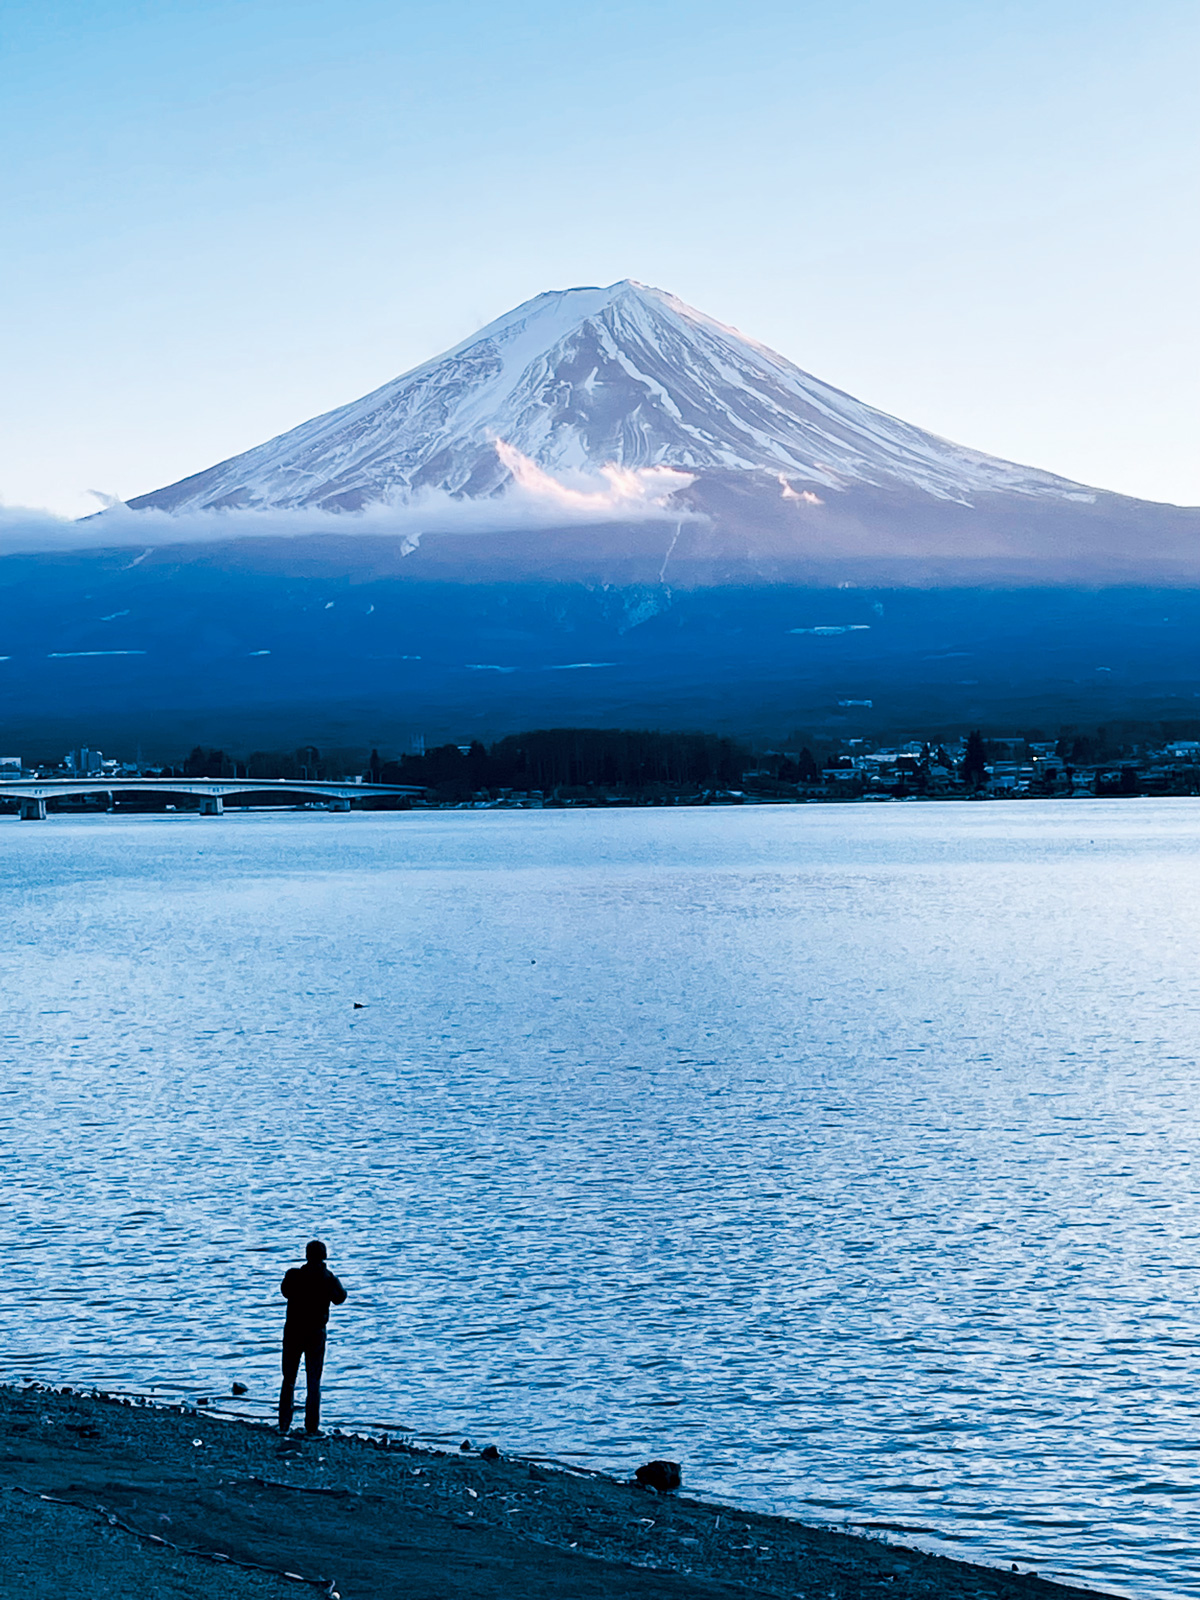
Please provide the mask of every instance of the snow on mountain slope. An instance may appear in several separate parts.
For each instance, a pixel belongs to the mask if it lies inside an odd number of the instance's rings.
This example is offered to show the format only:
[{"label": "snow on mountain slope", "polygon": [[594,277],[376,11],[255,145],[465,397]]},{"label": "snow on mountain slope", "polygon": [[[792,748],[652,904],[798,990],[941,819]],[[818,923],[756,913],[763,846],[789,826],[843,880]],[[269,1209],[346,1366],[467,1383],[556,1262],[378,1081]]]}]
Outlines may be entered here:
[{"label": "snow on mountain slope", "polygon": [[510,480],[515,451],[560,480],[582,482],[608,467],[772,475],[789,491],[836,492],[858,486],[901,490],[964,503],[982,492],[1089,503],[1096,497],[1080,485],[955,445],[882,413],[817,380],[783,357],[658,290],[626,280],[609,287],[547,292],[508,313],[450,351],[359,399],[190,478],[129,502],[133,507],[183,511],[223,508],[359,509],[373,503],[402,503],[426,489],[474,498],[494,494]]}]

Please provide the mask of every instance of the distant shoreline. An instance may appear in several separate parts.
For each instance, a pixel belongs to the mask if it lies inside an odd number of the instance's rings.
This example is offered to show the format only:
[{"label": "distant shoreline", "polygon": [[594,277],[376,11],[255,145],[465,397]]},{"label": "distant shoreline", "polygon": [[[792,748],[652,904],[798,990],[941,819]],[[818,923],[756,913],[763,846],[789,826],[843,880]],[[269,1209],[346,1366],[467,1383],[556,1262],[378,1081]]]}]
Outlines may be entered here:
[{"label": "distant shoreline", "polygon": [[[378,805],[343,808],[359,815],[387,815],[399,810],[421,814],[553,811],[660,811],[824,807],[837,809],[891,805],[977,804],[1016,805],[1052,802],[1070,804],[1102,801],[1171,800],[1200,800],[1196,793],[1063,794],[985,793],[970,794],[913,794],[901,796],[882,794],[788,797],[749,794],[709,799],[688,797],[647,800],[634,797],[608,797],[589,800],[549,801],[534,803],[511,801],[420,803],[401,808]],[[174,819],[203,816],[198,806],[169,806],[163,809],[137,805],[57,807],[50,804],[45,820],[101,817]],[[222,815],[326,815],[333,809],[319,804],[243,804],[233,801],[225,803]],[[18,820],[16,801],[7,804],[0,790],[0,822]]]}]

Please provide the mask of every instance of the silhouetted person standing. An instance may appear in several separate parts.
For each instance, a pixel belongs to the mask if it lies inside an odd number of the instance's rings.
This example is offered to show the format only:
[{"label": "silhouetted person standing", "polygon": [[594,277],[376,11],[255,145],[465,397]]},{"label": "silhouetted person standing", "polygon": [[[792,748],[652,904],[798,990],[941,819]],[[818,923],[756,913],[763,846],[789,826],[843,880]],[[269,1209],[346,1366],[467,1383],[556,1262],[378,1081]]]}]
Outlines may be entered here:
[{"label": "silhouetted person standing", "polygon": [[307,1243],[305,1266],[287,1270],[281,1284],[281,1292],[288,1300],[282,1348],[282,1383],[279,1402],[279,1428],[285,1434],[290,1427],[294,1405],[294,1390],[301,1360],[305,1363],[306,1386],[305,1429],[310,1434],[317,1434],[320,1423],[320,1384],[323,1368],[329,1307],[345,1303],[346,1290],[326,1265],[327,1249],[320,1240]]}]

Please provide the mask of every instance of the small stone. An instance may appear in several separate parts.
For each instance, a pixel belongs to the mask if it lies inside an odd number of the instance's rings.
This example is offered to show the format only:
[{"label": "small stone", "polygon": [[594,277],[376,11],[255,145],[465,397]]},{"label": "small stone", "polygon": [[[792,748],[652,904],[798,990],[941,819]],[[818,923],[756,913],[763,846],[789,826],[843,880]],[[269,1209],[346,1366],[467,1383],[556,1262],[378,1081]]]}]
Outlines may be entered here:
[{"label": "small stone", "polygon": [[468,1452],[472,1450],[472,1446],[469,1438],[465,1438],[460,1445],[460,1452]]},{"label": "small stone", "polygon": [[248,1392],[248,1386],[240,1382],[234,1381],[231,1386],[231,1393],[235,1396],[245,1396]]},{"label": "small stone", "polygon": [[636,1481],[643,1487],[662,1493],[670,1492],[679,1488],[682,1481],[681,1468],[679,1463],[667,1460],[653,1460],[636,1468],[635,1475]]},{"label": "small stone", "polygon": [[497,1446],[490,1444],[480,1452],[482,1459],[489,1461],[498,1461],[500,1458],[500,1452]]}]

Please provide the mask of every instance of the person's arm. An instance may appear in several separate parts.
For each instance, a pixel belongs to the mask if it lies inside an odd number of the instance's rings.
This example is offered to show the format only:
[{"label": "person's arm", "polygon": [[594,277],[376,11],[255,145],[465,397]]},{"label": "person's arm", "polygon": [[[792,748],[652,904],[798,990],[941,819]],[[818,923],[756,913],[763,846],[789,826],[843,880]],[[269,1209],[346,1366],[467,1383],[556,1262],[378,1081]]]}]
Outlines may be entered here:
[{"label": "person's arm", "polygon": [[294,1285],[294,1276],[296,1269],[292,1268],[286,1272],[280,1286],[280,1291],[282,1295],[290,1299],[291,1292]]},{"label": "person's arm", "polygon": [[336,1276],[329,1272],[330,1283],[329,1287],[331,1304],[342,1305],[347,1300],[347,1292]]}]

